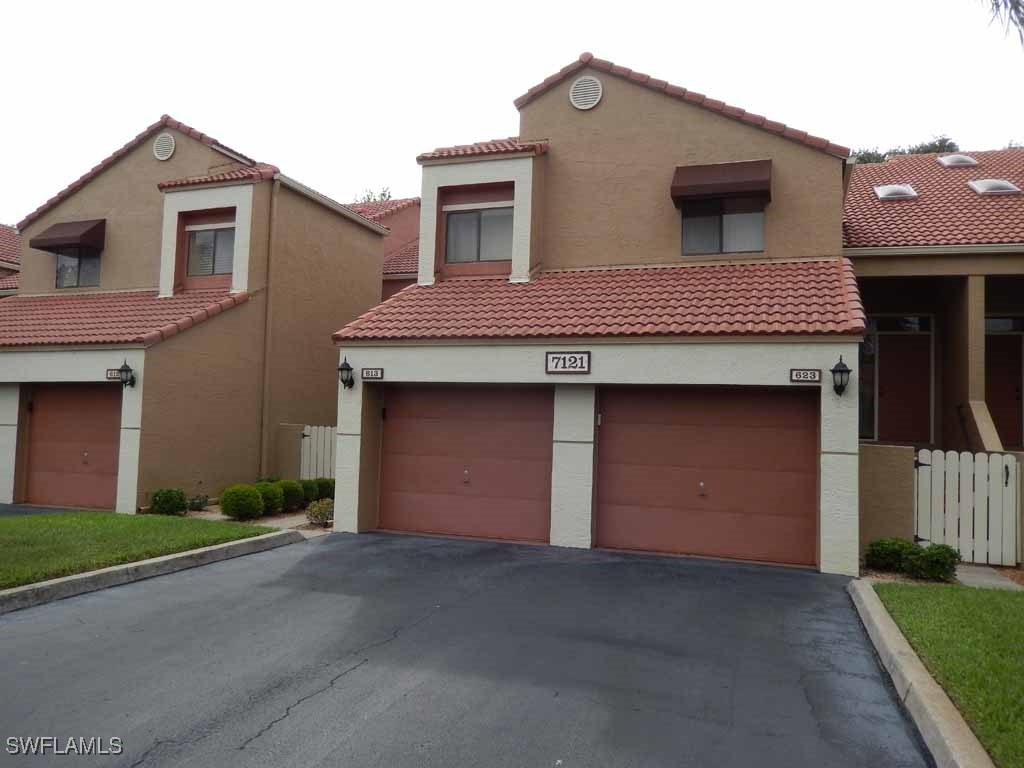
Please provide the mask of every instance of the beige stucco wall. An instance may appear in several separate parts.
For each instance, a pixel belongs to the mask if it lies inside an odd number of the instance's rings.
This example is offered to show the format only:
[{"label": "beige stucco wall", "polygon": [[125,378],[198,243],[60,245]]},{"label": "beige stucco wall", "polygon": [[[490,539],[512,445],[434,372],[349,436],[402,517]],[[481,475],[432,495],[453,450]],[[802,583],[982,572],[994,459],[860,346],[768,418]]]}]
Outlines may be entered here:
[{"label": "beige stucco wall", "polygon": [[336,416],[337,353],[330,335],[380,301],[383,248],[382,236],[280,185],[276,194],[270,262],[269,346],[264,461],[267,471],[273,471],[273,437],[279,423],[334,425]]},{"label": "beige stucco wall", "polygon": [[139,506],[148,505],[150,492],[159,487],[181,487],[188,493],[205,493],[213,497],[231,483],[254,481],[260,473],[259,452],[265,293],[257,294],[245,303],[154,346],[147,350],[143,400],[139,476]]},{"label": "beige stucco wall", "polygon": [[29,240],[55,223],[93,219],[106,219],[105,247],[101,257],[100,287],[90,289],[61,289],[61,293],[84,291],[130,289],[155,289],[159,283],[163,205],[163,197],[156,185],[161,181],[239,167],[230,158],[175,130],[168,130],[176,138],[176,151],[168,161],[157,161],[152,152],[152,138],[146,140],[71,196],[27,226],[22,234],[22,264],[20,294],[55,292],[55,255],[28,248]]},{"label": "beige stucco wall", "polygon": [[771,158],[772,162],[772,201],[766,210],[764,255],[769,258],[815,257],[841,252],[842,161],[825,153],[650,90],[600,71],[583,70],[577,75],[592,74],[603,82],[604,94],[600,105],[586,112],[570,106],[567,93],[575,77],[570,77],[521,109],[520,136],[551,139],[546,157],[542,250],[545,268],[634,263],[661,263],[681,260],[681,219],[669,195],[675,166]]},{"label": "beige stucco wall", "polygon": [[860,540],[861,551],[873,540],[884,537],[914,538],[914,461],[915,451],[913,447],[878,444],[861,444],[859,456],[860,464],[859,478]]}]

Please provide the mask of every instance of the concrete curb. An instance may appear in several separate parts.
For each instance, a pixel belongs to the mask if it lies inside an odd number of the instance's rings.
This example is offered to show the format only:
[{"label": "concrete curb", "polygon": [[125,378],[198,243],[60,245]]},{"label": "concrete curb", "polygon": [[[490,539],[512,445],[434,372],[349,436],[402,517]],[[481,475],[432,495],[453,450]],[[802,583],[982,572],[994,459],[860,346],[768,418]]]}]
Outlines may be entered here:
[{"label": "concrete curb", "polygon": [[297,530],[286,530],[135,562],[8,589],[0,591],[0,614],[6,613],[98,590],[272,549],[305,540]]},{"label": "concrete curb", "polygon": [[994,768],[994,763],[942,688],[936,683],[899,629],[875,592],[871,582],[862,579],[850,581],[848,591],[883,664],[890,675],[898,695],[913,719],[938,768]]}]

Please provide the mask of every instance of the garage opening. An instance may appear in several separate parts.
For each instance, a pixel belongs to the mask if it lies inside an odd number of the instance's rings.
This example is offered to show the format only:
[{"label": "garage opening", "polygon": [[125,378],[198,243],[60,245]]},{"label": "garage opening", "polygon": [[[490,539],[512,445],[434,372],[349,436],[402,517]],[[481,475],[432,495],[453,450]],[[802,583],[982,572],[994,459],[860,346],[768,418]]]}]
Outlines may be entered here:
[{"label": "garage opening", "polygon": [[595,540],[602,547],[698,555],[811,566],[817,562],[819,392],[815,389],[664,387],[603,387],[598,394],[600,415],[596,483]]},{"label": "garage opening", "polygon": [[26,463],[26,499],[28,503],[51,506],[111,509],[115,508],[120,432],[122,387],[118,384],[98,383],[76,383],[72,384],[37,384],[32,386],[31,410],[28,416],[28,447]]},{"label": "garage opening", "polygon": [[383,529],[525,541],[549,541],[553,416],[553,391],[552,387],[394,385],[380,389],[383,421],[379,527]]}]

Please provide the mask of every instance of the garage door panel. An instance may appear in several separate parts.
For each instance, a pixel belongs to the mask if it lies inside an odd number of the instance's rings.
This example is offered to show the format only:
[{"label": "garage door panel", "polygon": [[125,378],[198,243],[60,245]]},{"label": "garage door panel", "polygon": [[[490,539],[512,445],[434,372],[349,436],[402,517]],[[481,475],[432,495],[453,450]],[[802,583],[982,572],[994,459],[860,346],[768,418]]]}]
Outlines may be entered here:
[{"label": "garage door panel", "polygon": [[807,467],[817,456],[817,443],[807,438],[806,428],[797,427],[775,428],[756,427],[751,429],[716,425],[714,431],[699,425],[676,426],[667,425],[609,423],[602,415],[602,430],[606,431],[602,460],[611,463],[632,463],[687,467],[707,467],[728,466],[733,468],[754,469],[764,466],[766,455],[771,455],[773,464],[780,469],[798,470]]},{"label": "garage door panel", "polygon": [[818,493],[818,390],[796,389],[668,387],[608,387],[600,392],[601,423],[598,435],[596,541],[601,546],[811,565],[816,561]]},{"label": "garage door panel", "polygon": [[[90,440],[89,447],[83,448],[79,443],[53,442],[39,441],[35,446],[33,468],[33,472],[47,471],[58,472],[63,468],[83,464],[98,473],[116,474],[118,459],[118,452],[115,446],[101,444]],[[89,456],[83,456],[84,451]]]},{"label": "garage door panel", "polygon": [[553,389],[544,387],[458,386],[394,386],[381,389],[386,416],[383,426],[380,512],[380,526],[387,529],[517,540],[547,541],[549,535],[553,410]]},{"label": "garage door panel", "polygon": [[471,461],[469,483],[465,482],[466,461],[459,458],[392,454],[385,457],[383,471],[391,480],[388,487],[402,492],[435,493],[455,492],[459,495],[483,497],[518,498],[544,500],[550,495],[550,488],[545,486],[550,480],[550,462],[536,461],[504,460],[480,458]]},{"label": "garage door panel", "polygon": [[545,513],[548,503],[528,499],[490,498],[484,503],[477,497],[448,494],[437,494],[428,499],[422,494],[388,492],[381,500],[388,510],[389,529],[406,531],[526,541],[547,541],[549,534],[549,523]]},{"label": "garage door panel", "polygon": [[816,529],[812,521],[802,518],[691,508],[637,507],[622,505],[602,505],[598,511],[602,518],[603,535],[617,548],[676,553],[680,551],[676,544],[682,531],[686,540],[686,554],[808,565],[814,565]]}]

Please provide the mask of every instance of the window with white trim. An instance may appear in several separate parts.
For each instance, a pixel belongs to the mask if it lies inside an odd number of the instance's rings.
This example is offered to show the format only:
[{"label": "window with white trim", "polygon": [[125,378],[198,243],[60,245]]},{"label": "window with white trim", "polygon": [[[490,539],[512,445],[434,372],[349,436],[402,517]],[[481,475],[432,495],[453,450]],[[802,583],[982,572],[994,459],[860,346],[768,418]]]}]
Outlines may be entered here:
[{"label": "window with white trim", "polygon": [[233,266],[234,244],[235,229],[233,225],[219,224],[186,225],[188,241],[187,272],[188,277],[198,277],[216,275],[231,275]]}]

